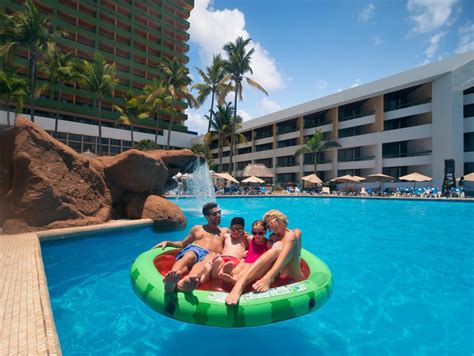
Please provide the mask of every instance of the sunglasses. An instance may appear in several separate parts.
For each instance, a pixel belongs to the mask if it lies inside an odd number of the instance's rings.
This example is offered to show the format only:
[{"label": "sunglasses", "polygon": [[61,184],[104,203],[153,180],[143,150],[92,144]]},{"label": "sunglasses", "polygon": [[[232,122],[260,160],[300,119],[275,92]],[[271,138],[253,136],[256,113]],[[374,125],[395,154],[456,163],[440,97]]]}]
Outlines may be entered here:
[{"label": "sunglasses", "polygon": [[255,235],[265,235],[265,232],[263,231],[252,231],[252,234]]},{"label": "sunglasses", "polygon": [[236,228],[232,227],[229,229],[233,232],[243,232],[243,229],[241,228]]},{"label": "sunglasses", "polygon": [[220,210],[217,211],[209,213],[209,215],[214,216],[214,217],[218,215],[222,215],[222,211]]}]

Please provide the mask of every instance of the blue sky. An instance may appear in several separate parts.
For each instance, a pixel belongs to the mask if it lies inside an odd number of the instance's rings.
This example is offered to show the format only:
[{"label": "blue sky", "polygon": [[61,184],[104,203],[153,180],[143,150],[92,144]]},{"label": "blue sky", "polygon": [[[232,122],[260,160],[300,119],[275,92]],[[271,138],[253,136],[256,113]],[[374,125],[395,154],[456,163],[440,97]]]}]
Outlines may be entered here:
[{"label": "blue sky", "polygon": [[[270,92],[268,97],[251,87],[244,87],[244,101],[238,103],[238,113],[246,120],[254,118],[413,68],[474,49],[474,0],[386,0],[382,1],[336,0],[195,0],[195,6],[190,17],[189,66],[194,81],[199,82],[200,78],[194,67],[204,68],[210,64],[213,53],[222,52],[222,45],[240,36],[253,39],[251,43],[256,49],[252,65],[254,70],[253,77]],[[207,123],[203,118],[211,106],[208,101],[200,109],[188,110],[188,129],[202,133],[206,131]]]}]

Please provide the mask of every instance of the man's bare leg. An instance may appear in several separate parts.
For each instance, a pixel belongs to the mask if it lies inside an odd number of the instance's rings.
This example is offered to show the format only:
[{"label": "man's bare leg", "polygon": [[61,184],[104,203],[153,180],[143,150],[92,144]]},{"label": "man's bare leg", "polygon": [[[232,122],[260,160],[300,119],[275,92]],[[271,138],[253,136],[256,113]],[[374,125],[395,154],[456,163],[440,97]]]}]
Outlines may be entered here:
[{"label": "man's bare leg", "polygon": [[274,262],[277,258],[280,251],[274,249],[270,249],[263,254],[249,269],[235,284],[233,288],[229,294],[226,299],[226,305],[237,305],[243,291],[248,284],[263,276],[271,267]]},{"label": "man's bare leg", "polygon": [[218,254],[214,253],[208,253],[203,260],[195,264],[192,268],[190,272],[187,276],[183,278],[177,283],[176,288],[178,291],[189,292],[193,291],[201,283],[209,279],[212,269],[212,265],[219,256]]},{"label": "man's bare leg", "polygon": [[175,262],[172,268],[164,277],[163,281],[165,288],[165,293],[170,293],[174,291],[178,282],[183,274],[187,272],[191,266],[195,263],[197,257],[194,252],[191,251],[186,253],[182,258]]}]

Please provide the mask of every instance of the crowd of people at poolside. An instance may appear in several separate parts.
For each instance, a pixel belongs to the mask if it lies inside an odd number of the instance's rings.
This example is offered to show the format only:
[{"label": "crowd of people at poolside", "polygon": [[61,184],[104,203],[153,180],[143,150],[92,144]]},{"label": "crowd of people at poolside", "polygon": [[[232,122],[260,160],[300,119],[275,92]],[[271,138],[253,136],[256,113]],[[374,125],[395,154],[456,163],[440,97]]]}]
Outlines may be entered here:
[{"label": "crowd of people at poolside", "polygon": [[[182,292],[192,292],[201,284],[212,279],[221,279],[232,286],[232,290],[228,295],[225,302],[229,305],[237,305],[245,288],[250,285],[255,292],[266,292],[277,276],[282,275],[295,282],[304,279],[300,266],[301,242],[301,231],[297,229],[292,230],[288,229],[288,218],[278,210],[271,210],[264,214],[262,220],[255,220],[251,226],[251,234],[245,233],[245,220],[241,217],[233,217],[229,228],[220,227],[222,213],[216,203],[206,203],[202,209],[202,213],[207,221],[206,225],[197,225],[192,227],[188,235],[182,241],[163,241],[153,247],[160,248],[173,247],[182,249],[176,256],[176,261],[169,272],[163,278],[165,293]],[[267,229],[272,233],[266,238]]]}]

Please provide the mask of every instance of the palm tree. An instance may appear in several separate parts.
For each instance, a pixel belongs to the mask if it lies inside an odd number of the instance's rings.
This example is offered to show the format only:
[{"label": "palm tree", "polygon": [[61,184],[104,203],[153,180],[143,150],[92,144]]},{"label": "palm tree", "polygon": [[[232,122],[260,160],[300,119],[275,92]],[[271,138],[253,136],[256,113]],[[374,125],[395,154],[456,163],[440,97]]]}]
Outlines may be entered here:
[{"label": "palm tree", "polygon": [[124,102],[122,106],[114,105],[114,107],[119,113],[119,118],[116,122],[116,125],[121,123],[130,126],[131,136],[131,141],[134,146],[134,124],[135,120],[140,119],[145,119],[150,115],[146,110],[145,105],[141,97],[135,96],[132,92],[128,92],[124,98],[123,96]]},{"label": "palm tree", "polygon": [[68,53],[62,52],[59,48],[55,48],[48,58],[48,68],[47,68],[50,79],[50,82],[57,83],[58,91],[57,98],[57,102],[55,122],[55,134],[58,130],[58,126],[60,107],[62,99],[62,94],[65,82],[70,82],[77,78],[75,58],[72,53]]},{"label": "palm tree", "polygon": [[200,106],[199,105],[196,100],[189,90],[189,87],[192,81],[189,77],[189,71],[179,59],[172,59],[172,60],[165,58],[159,67],[160,73],[167,91],[172,99],[171,117],[169,121],[167,143],[167,150],[169,150],[170,146],[171,129],[175,118],[176,113],[181,105],[179,104],[178,100],[184,100],[191,108]]},{"label": "palm tree", "polygon": [[10,126],[10,110],[11,104],[15,104],[15,113],[23,107],[24,99],[27,95],[27,85],[25,80],[17,77],[14,70],[7,69],[0,71],[0,99],[5,103],[5,107],[7,112],[7,125]]},{"label": "palm tree", "polygon": [[98,112],[99,154],[100,156],[102,153],[102,131],[101,118],[102,104],[105,96],[113,94],[113,90],[119,81],[115,78],[116,72],[116,68],[115,64],[110,64],[106,62],[104,58],[100,53],[96,52],[94,55],[92,63],[86,60],[83,61],[82,65],[78,71],[78,76],[81,87],[90,91],[96,96],[95,102],[97,105]]},{"label": "palm tree", "polygon": [[[242,82],[244,78],[249,85],[254,87],[268,95],[267,91],[259,84],[255,81],[245,76],[247,72],[253,74],[253,71],[251,67],[251,58],[255,51],[255,47],[247,51],[246,46],[250,43],[251,39],[250,38],[245,40],[241,37],[238,37],[234,43],[228,42],[223,48],[228,57],[224,64],[225,71],[231,76],[231,79],[234,83],[234,90],[235,94],[234,101],[234,117],[233,124],[237,122],[236,118],[237,114],[237,97],[242,101],[243,99],[242,95],[243,89]],[[232,128],[230,159],[230,166],[229,164],[230,173],[233,173],[233,154],[235,143],[235,124]]]},{"label": "palm tree", "polygon": [[311,138],[300,148],[295,152],[295,155],[311,153],[313,156],[314,172],[317,176],[318,153],[324,150],[340,147],[340,145],[337,141],[333,141],[329,140],[324,142],[322,130],[317,130]]},{"label": "palm tree", "polygon": [[211,125],[214,107],[214,101],[217,94],[218,105],[222,105],[228,92],[233,88],[230,84],[229,86],[230,76],[224,72],[224,62],[220,54],[218,54],[213,56],[211,67],[206,67],[206,72],[198,68],[196,68],[204,83],[198,83],[193,85],[192,88],[198,90],[198,96],[196,99],[201,106],[210,94],[211,96],[211,106],[209,112],[209,123],[207,133],[209,133],[211,129]]},{"label": "palm tree", "polygon": [[[217,110],[214,114],[214,118],[211,123],[211,130],[205,137],[205,141],[209,147],[210,142],[217,137],[218,143],[219,168],[219,172],[222,172],[222,161],[223,155],[222,153],[224,145],[228,145],[232,139],[232,127],[238,129],[241,127],[242,119],[239,115],[235,116],[233,115],[234,111],[231,103],[229,102],[222,106],[218,105]],[[242,134],[236,133],[234,139],[234,143],[236,138],[240,142],[245,142],[246,140]]]},{"label": "palm tree", "polygon": [[27,49],[29,53],[29,91],[31,114],[30,112],[31,121],[34,122],[35,98],[37,96],[36,79],[37,66],[38,62],[46,53],[51,52],[59,36],[65,35],[58,31],[50,32],[51,26],[49,20],[41,17],[37,8],[32,0],[27,0],[25,6],[25,11],[11,15],[2,15],[4,18],[3,25],[0,31],[0,38],[5,44],[0,47],[0,57],[15,50],[19,47]]},{"label": "palm tree", "polygon": [[134,148],[139,150],[144,151],[151,150],[160,149],[160,145],[159,145],[152,141],[154,140],[144,139],[143,139],[134,145]]},{"label": "palm tree", "polygon": [[155,111],[156,115],[155,135],[155,139],[154,143],[157,144],[158,134],[159,130],[159,126],[161,114],[166,113],[171,114],[171,109],[173,99],[168,93],[164,84],[162,80],[155,80],[153,84],[145,86],[144,92],[146,99],[146,104],[149,105],[150,109]]}]

